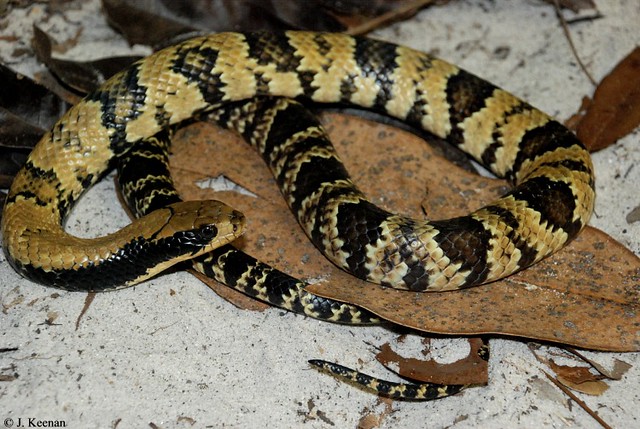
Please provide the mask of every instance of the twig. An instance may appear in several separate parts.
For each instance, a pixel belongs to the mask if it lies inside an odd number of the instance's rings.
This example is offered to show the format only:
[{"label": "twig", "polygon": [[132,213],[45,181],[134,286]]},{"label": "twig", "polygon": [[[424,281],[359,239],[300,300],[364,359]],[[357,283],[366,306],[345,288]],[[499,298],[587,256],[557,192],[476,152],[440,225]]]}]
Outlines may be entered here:
[{"label": "twig", "polygon": [[543,369],[542,371],[546,376],[546,377],[582,408],[604,428],[607,429],[611,429],[613,428],[609,425],[595,412],[585,403],[581,400],[566,387],[553,377],[545,371]]},{"label": "twig", "polygon": [[591,83],[595,86],[597,86],[595,79],[591,75],[582,61],[576,49],[569,31],[567,23],[562,14],[560,9],[559,0],[554,0],[554,6],[555,12],[561,24],[563,31],[568,42],[571,50],[580,67]]}]

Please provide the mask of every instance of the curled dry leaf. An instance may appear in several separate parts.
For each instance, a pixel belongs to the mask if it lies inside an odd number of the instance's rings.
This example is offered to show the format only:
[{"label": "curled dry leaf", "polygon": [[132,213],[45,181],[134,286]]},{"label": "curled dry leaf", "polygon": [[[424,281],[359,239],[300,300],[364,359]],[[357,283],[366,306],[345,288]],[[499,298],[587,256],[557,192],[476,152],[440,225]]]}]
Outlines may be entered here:
[{"label": "curled dry leaf", "polygon": [[[245,213],[248,219],[248,232],[236,245],[256,257],[296,277],[315,280],[308,290],[320,295],[360,305],[393,322],[426,332],[471,335],[496,333],[551,341],[600,350],[640,351],[640,259],[601,231],[589,227],[562,252],[508,279],[484,286],[446,293],[414,293],[385,288],[358,280],[336,268],[317,251],[302,232],[286,206],[268,170],[256,153],[233,134],[204,124],[182,130],[175,140],[172,165],[177,185],[185,199],[214,198],[224,201]],[[505,182],[472,175],[452,166],[431,151],[428,145],[411,134],[356,118],[332,114],[325,116],[326,125],[354,180],[371,197],[372,201],[394,211],[417,217],[422,217],[421,204],[431,219],[446,218],[464,214],[489,202],[505,190]],[[255,197],[228,191],[215,193],[196,185],[200,180],[222,174],[252,192]]]},{"label": "curled dry leaf", "polygon": [[640,47],[636,47],[633,51],[614,68],[609,75],[602,80],[595,92],[591,103],[576,128],[577,135],[587,146],[592,151],[600,150],[612,144],[629,133],[640,125]]},{"label": "curled dry leaf", "polygon": [[426,382],[442,384],[486,384],[488,380],[488,362],[479,356],[480,349],[483,345],[483,341],[478,338],[469,338],[470,350],[468,356],[455,362],[447,364],[439,363],[433,359],[425,360],[403,357],[394,351],[387,342],[380,347],[380,351],[375,358],[386,367],[403,377],[420,382]]},{"label": "curled dry leaf", "polygon": [[556,374],[556,379],[567,387],[580,392],[592,395],[599,395],[605,392],[610,387],[602,380],[604,376],[592,373],[588,367],[578,366],[557,365],[551,358],[549,361],[550,366]]},{"label": "curled dry leaf", "polygon": [[598,396],[604,393],[609,387],[604,381],[600,380],[582,381],[584,382],[577,383],[561,375],[557,375],[556,379],[561,383],[567,387],[576,391],[590,395],[594,396]]},{"label": "curled dry leaf", "polygon": [[[538,353],[539,345],[529,343],[529,348],[538,361],[550,367],[556,374],[555,379],[545,372],[547,376],[551,380],[565,392],[567,388],[591,395],[600,395],[610,387],[602,379],[608,378],[599,370],[597,366],[575,350],[566,348],[578,358],[590,364],[592,368],[585,366],[580,366],[560,365],[555,363],[553,359],[547,358]],[[595,369],[599,372],[598,374],[591,372],[591,368]]]}]

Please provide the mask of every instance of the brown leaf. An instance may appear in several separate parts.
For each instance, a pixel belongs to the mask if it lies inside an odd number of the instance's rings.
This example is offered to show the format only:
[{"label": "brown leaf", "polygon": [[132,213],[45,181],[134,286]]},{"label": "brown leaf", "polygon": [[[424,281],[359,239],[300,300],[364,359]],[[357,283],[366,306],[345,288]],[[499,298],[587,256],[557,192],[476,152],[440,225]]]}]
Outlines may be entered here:
[{"label": "brown leaf", "polygon": [[592,373],[588,367],[580,366],[558,365],[553,359],[549,359],[548,362],[551,368],[557,375],[563,377],[563,378],[572,382],[578,384],[590,381],[598,381],[604,378],[602,375]]},{"label": "brown leaf", "polygon": [[609,379],[614,380],[620,380],[622,376],[633,366],[625,362],[618,359],[614,359],[614,368],[611,370],[609,370],[602,365],[595,361],[586,357],[576,350],[569,347],[567,350],[571,353],[588,363],[597,371],[603,376]]},{"label": "brown leaf", "polygon": [[[268,170],[256,153],[233,134],[205,125],[196,125],[183,130],[175,141],[172,163],[177,186],[186,199],[218,198],[244,212],[248,219],[248,231],[238,245],[250,254],[294,276],[315,281],[309,290],[320,295],[360,305],[395,323],[432,333],[474,335],[494,333],[546,340],[594,349],[625,351],[640,350],[640,338],[637,334],[640,323],[640,260],[631,252],[602,232],[589,227],[562,252],[510,278],[484,286],[449,293],[414,293],[385,288],[361,281],[343,272],[327,261],[310,243],[288,210]],[[359,119],[331,114],[326,116],[326,125],[354,180],[373,202],[391,210],[415,217],[423,217],[421,206],[425,208],[429,218],[438,219],[462,215],[489,202],[505,190],[505,182],[466,173],[435,155],[428,145],[409,133]],[[254,197],[227,191],[215,193],[197,186],[197,182],[222,174],[251,192]]]},{"label": "brown leaf", "polygon": [[[47,129],[51,127],[62,113],[68,108],[69,104],[46,88],[0,64],[0,79],[3,83],[3,89],[0,93],[0,188],[8,188],[17,172],[23,165],[30,151]],[[3,192],[0,196],[0,208],[5,196]]]},{"label": "brown leaf", "polygon": [[130,44],[144,44],[152,46],[157,46],[170,39],[182,34],[193,32],[196,28],[185,23],[180,22],[163,12],[161,5],[154,1],[144,1],[132,2],[121,0],[102,0],[103,9],[109,23],[115,28],[122,33]]},{"label": "brown leaf", "polygon": [[[375,429],[380,427],[383,423],[393,412],[393,399],[379,396],[377,400],[376,406],[371,409],[369,407],[365,407],[360,414],[362,415],[358,422],[357,427],[359,429]],[[382,409],[381,411],[377,405],[382,405]]]},{"label": "brown leaf", "polygon": [[575,132],[578,126],[584,117],[592,102],[591,98],[587,96],[583,96],[580,107],[577,112],[572,115],[564,121],[564,125],[571,130]]},{"label": "brown leaf", "polygon": [[[41,134],[52,126],[62,114],[69,108],[70,104],[43,86],[24,76],[0,64],[0,79],[3,85],[3,90],[0,94],[0,106],[35,129]],[[8,144],[4,134],[0,140],[0,145]],[[31,148],[30,144],[20,146]]]},{"label": "brown leaf", "polygon": [[33,43],[38,59],[45,64],[52,73],[62,82],[67,86],[83,94],[90,92],[101,84],[107,79],[141,57],[137,56],[131,56],[111,57],[94,61],[82,62],[56,59],[52,57],[52,42],[48,35],[36,26],[34,26],[34,36]]},{"label": "brown leaf", "polygon": [[588,367],[560,365],[556,364],[551,358],[548,362],[550,366],[557,375],[557,380],[567,387],[580,392],[592,395],[600,395],[606,391],[609,387],[606,382],[601,380],[606,377],[600,374],[593,374]]},{"label": "brown leaf", "polygon": [[605,392],[609,387],[605,382],[601,380],[591,381],[586,381],[579,383],[577,383],[560,375],[559,374],[556,378],[558,381],[567,387],[580,392],[594,396],[598,396]]},{"label": "brown leaf", "polygon": [[447,364],[442,364],[432,359],[426,360],[411,358],[405,358],[393,351],[388,343],[382,345],[376,359],[388,368],[403,377],[420,382],[427,382],[441,384],[486,384],[488,380],[488,363],[479,357],[478,353],[483,344],[482,340],[478,338],[469,338],[471,349],[468,356],[455,362]]},{"label": "brown leaf", "polygon": [[626,135],[640,125],[640,47],[636,47],[633,51],[614,68],[611,73],[602,80],[595,92],[591,105],[577,127],[577,135],[592,152],[607,147]]},{"label": "brown leaf", "polygon": [[593,361],[589,361],[599,372],[608,378],[614,380],[621,380],[622,376],[633,366],[628,363],[618,359],[614,359],[614,368],[610,371]]},{"label": "brown leaf", "polygon": [[640,221],[640,206],[637,206],[629,212],[626,217],[626,220],[629,224]]}]

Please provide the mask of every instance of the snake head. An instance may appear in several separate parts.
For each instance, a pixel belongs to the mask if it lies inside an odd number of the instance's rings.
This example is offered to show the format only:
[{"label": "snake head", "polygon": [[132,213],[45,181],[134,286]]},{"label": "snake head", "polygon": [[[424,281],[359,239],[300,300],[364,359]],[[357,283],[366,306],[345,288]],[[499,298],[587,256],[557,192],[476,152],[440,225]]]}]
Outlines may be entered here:
[{"label": "snake head", "polygon": [[167,207],[168,215],[166,222],[155,237],[157,239],[175,240],[177,246],[190,249],[189,253],[190,257],[205,253],[230,242],[242,235],[245,230],[245,218],[243,214],[221,202],[209,200],[201,201],[188,201],[173,204]]}]

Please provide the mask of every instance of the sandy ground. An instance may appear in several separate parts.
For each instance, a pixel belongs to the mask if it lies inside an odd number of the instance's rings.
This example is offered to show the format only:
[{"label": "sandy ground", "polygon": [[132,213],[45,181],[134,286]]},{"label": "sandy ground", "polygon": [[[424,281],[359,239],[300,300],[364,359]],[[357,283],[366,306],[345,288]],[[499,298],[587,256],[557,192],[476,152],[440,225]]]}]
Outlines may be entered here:
[{"label": "sandy ground", "polygon": [[[576,427],[595,428],[600,426],[547,380],[524,341],[493,339],[489,386],[471,389],[458,396],[430,403],[388,402],[309,369],[305,360],[317,357],[334,360],[380,376],[392,378],[374,359],[375,347],[395,339],[396,334],[381,327],[364,328],[330,325],[275,309],[260,313],[238,310],[185,272],[163,276],[137,287],[97,296],[77,330],[76,321],[84,304],[85,294],[64,292],[36,285],[18,276],[0,254],[0,299],[2,303],[0,348],[17,348],[0,354],[0,373],[11,381],[0,381],[0,418],[6,426],[56,420],[74,428],[135,427],[187,428],[192,427],[356,427],[363,421],[377,421],[380,427]],[[538,0],[504,2],[463,0],[423,11],[412,19],[378,32],[374,36],[433,52],[500,85],[563,120],[572,114],[593,88],[578,68],[551,7]],[[67,54],[71,57],[87,59],[131,51],[105,23],[96,0],[90,0],[63,16],[46,17],[42,5],[12,12],[1,25],[0,36],[0,56],[3,62],[29,75],[41,68],[29,55],[11,57],[16,48],[28,46],[34,21],[62,41],[74,35],[78,25],[85,26],[77,47]],[[637,188],[640,178],[639,131],[594,156],[598,181],[597,211],[591,222],[640,255],[640,222],[629,224],[624,217],[640,203]],[[596,0],[604,18],[572,25],[571,29],[578,51],[598,81],[640,41],[640,4],[635,0]],[[585,353],[610,368],[617,357],[633,365],[627,374],[601,396],[577,395],[615,428],[640,427],[640,353]],[[68,230],[79,235],[100,235],[126,224],[128,220],[115,197],[111,177],[91,191],[72,214]],[[469,346],[460,339],[435,340],[435,355],[444,363],[465,356]],[[406,356],[419,355],[421,336],[412,335],[399,351]],[[133,47],[138,54],[147,50],[143,47]]]}]

